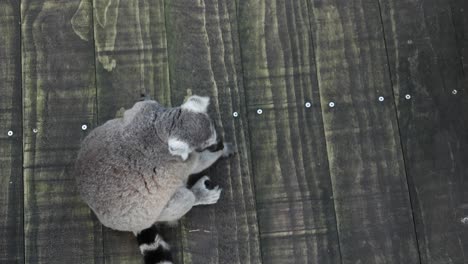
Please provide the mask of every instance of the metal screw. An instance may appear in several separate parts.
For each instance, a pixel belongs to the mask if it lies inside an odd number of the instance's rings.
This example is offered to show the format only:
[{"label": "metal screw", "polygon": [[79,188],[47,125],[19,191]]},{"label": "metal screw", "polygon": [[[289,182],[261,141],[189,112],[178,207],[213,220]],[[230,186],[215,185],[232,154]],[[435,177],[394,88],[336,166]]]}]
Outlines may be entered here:
[{"label": "metal screw", "polygon": [[306,102],[305,105],[306,108],[310,108],[311,107],[311,103],[310,102]]},{"label": "metal screw", "polygon": [[406,93],[405,97],[407,100],[411,99],[411,95],[407,94]]},{"label": "metal screw", "polygon": [[377,99],[381,102],[385,101],[384,100],[384,97],[382,96],[381,96]]},{"label": "metal screw", "polygon": [[7,132],[8,136],[11,136],[9,137],[13,136],[14,132],[13,134],[13,130],[12,132],[11,130]]},{"label": "metal screw", "polygon": [[329,107],[333,108],[335,105],[335,103],[333,102],[329,102]]},{"label": "metal screw", "polygon": [[83,131],[87,130],[87,125],[85,124],[84,123],[81,127]]},{"label": "metal screw", "polygon": [[33,128],[32,132],[33,130],[33,133],[38,133],[38,129],[37,128]]},{"label": "metal screw", "polygon": [[233,112],[233,116],[236,117],[238,117],[239,113],[238,115],[238,112]]},{"label": "metal screw", "polygon": [[452,89],[452,94],[455,95],[456,95],[458,91],[455,89],[453,91]]},{"label": "metal screw", "polygon": [[261,115],[263,112],[263,110],[262,109],[258,109],[257,112],[257,114]]}]

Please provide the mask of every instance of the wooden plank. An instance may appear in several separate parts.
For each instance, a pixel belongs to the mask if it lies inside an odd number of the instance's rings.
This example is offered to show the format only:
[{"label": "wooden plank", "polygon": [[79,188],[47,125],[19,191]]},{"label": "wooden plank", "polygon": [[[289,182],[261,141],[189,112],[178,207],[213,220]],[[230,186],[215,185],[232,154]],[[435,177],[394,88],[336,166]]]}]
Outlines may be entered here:
[{"label": "wooden plank", "polygon": [[[164,0],[148,1],[106,1],[94,0],[94,37],[96,57],[96,69],[98,117],[99,124],[121,115],[124,109],[130,108],[142,95],[149,96],[165,105],[171,105],[170,98],[169,76],[166,46],[165,20],[164,13]],[[142,257],[133,234],[119,232],[104,228],[104,251],[106,263],[142,263]],[[171,245],[171,249],[176,260],[180,260],[179,245],[175,230],[166,232],[165,237]]]},{"label": "wooden plank", "polygon": [[[21,46],[20,35],[20,6],[19,1],[1,1],[0,6],[0,34],[2,37],[0,40],[0,110],[0,250],[0,263],[24,263],[23,233],[23,184],[22,161],[22,110],[21,75],[21,51],[17,47]],[[8,131],[14,133],[9,137]]]},{"label": "wooden plank", "polygon": [[[343,263],[419,263],[417,247],[402,153],[389,73],[378,2],[366,0],[355,1],[339,0],[326,1],[322,0],[314,0],[309,2],[317,64],[317,70],[330,169],[333,187],[342,259]],[[334,102],[334,107],[329,107],[329,102]],[[385,101],[377,100],[381,95]]]},{"label": "wooden plank", "polygon": [[[82,124],[87,124],[90,129],[95,122],[95,102],[96,96],[94,70],[94,55],[92,43],[84,41],[74,32],[70,19],[78,8],[79,2],[74,0],[58,1],[29,1],[23,0],[21,4],[22,22],[22,50],[24,113],[24,183],[25,263],[102,263],[102,248],[101,227],[92,216],[91,211],[79,197],[71,174],[73,162],[81,139],[87,134],[81,130]],[[34,128],[38,129],[37,133],[32,132]]]},{"label": "wooden plank", "polygon": [[[402,142],[414,208],[417,232],[422,263],[440,264],[445,263],[459,264],[467,262],[468,234],[464,219],[468,214],[468,184],[466,180],[468,169],[468,112],[467,77],[460,55],[466,47],[462,47],[461,43],[466,42],[461,36],[462,17],[451,12],[460,8],[453,8],[448,1],[419,1],[381,0],[382,15],[386,36],[391,73],[398,112]],[[412,95],[410,100],[403,99],[406,94]]]},{"label": "wooden plank", "polygon": [[[211,96],[210,114],[216,121],[219,133],[227,141],[234,142],[240,152],[229,160],[221,161],[209,174],[215,183],[219,184],[224,190],[220,199],[216,205],[195,207],[182,221],[184,263],[260,263],[260,257],[258,233],[252,176],[249,163],[248,142],[248,127],[245,116],[245,110],[240,62],[235,3],[227,0],[186,1],[178,0],[166,1],[166,22],[168,26],[168,46],[170,63],[171,91],[174,104],[180,105],[185,97],[191,94]],[[234,110],[240,114],[237,118],[232,117]]]},{"label": "wooden plank", "polygon": [[[458,51],[462,65],[465,76],[468,74],[468,1],[462,0],[451,0],[450,2],[452,22],[454,27],[455,35],[457,46]],[[465,86],[466,88],[468,85],[468,81]]]},{"label": "wooden plank", "polygon": [[164,9],[164,0],[149,1],[109,1],[110,6],[106,1],[94,0],[94,25],[97,72],[99,124],[113,118],[122,107],[126,109],[130,107],[143,95],[150,95],[156,100],[164,104],[170,104],[170,97],[169,76],[167,62],[166,39]]},{"label": "wooden plank", "polygon": [[[250,137],[260,234],[263,263],[341,263],[334,210],[333,195],[329,172],[323,125],[310,28],[307,1],[267,1],[249,0],[239,2],[239,12],[240,32],[246,96],[250,129]],[[310,108],[305,107],[306,100],[312,103]],[[257,114],[257,109],[262,109],[262,114]]]}]

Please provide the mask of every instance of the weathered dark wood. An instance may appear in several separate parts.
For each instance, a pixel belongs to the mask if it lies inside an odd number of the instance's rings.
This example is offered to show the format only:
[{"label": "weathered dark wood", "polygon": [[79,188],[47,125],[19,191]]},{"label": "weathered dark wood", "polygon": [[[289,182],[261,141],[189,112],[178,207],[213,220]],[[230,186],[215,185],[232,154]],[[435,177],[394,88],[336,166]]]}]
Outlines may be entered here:
[{"label": "weathered dark wood", "polygon": [[[165,0],[120,1],[116,0],[10,0],[0,3],[0,205],[0,263],[143,263],[133,235],[103,228],[79,197],[74,185],[71,168],[79,143],[90,129],[121,114],[144,94],[166,105],[178,105],[190,94],[211,95],[211,111],[225,140],[234,142],[240,151],[234,159],[221,161],[208,173],[224,190],[219,204],[195,208],[181,222],[179,227],[165,230],[177,263],[386,263],[459,264],[468,262],[464,252],[468,250],[468,162],[468,0],[404,0],[277,0],[201,0],[197,1]],[[88,124],[88,131],[81,131],[81,124]],[[311,101],[310,109],[303,105]]]},{"label": "weathered dark wood", "polygon": [[[311,0],[310,11],[317,65],[318,78],[331,176],[332,180],[342,259],[343,263],[419,263],[417,247],[400,141],[389,73],[378,2],[374,1],[322,0]],[[329,107],[329,102],[335,102],[335,107]],[[384,96],[384,101],[378,101],[379,96]]]},{"label": "weathered dark wood", "polygon": [[[467,226],[461,222],[468,214],[468,183],[466,179],[468,171],[468,85],[462,54],[466,52],[466,35],[467,30],[466,17],[461,17],[460,10],[461,6],[449,6],[450,2],[431,0],[419,1],[381,0],[383,21],[388,49],[390,68],[398,111],[401,135],[412,199],[422,263],[440,264],[444,263],[459,264],[468,262],[468,235]],[[411,100],[404,99],[405,94],[411,94]],[[463,1],[450,1],[459,4]]]},{"label": "weathered dark wood", "polygon": [[[21,4],[22,12],[22,52],[24,111],[24,185],[25,263],[103,263],[102,250],[101,227],[92,216],[91,211],[79,197],[70,171],[81,140],[86,134],[81,128],[82,124],[87,124],[90,129],[95,122],[95,101],[96,97],[94,71],[94,55],[92,43],[81,40],[72,28],[71,19],[78,7],[79,1],[72,0],[56,1],[29,1],[23,0]],[[34,133],[32,128],[37,128],[38,132]]]},{"label": "weathered dark wood", "polygon": [[[248,127],[246,123],[238,38],[235,3],[227,0],[186,1],[178,0],[166,1],[166,16],[171,83],[171,92],[174,104],[180,105],[186,96],[193,94],[211,96],[211,114],[216,121],[219,133],[228,142],[235,142],[239,152],[235,157],[220,162],[208,175],[224,189],[221,198],[216,205],[196,207],[182,220],[184,263],[260,263],[258,231],[248,148]],[[236,118],[231,114],[235,111],[240,115]]]},{"label": "weathered dark wood", "polygon": [[[239,1],[239,11],[240,33],[247,105],[249,121],[252,158],[263,263],[341,263],[340,257],[326,148],[312,43],[307,1]],[[311,102],[312,108],[305,108],[306,101]],[[257,109],[263,109],[262,115],[257,114]]]},{"label": "weathered dark wood", "polygon": [[[464,0],[451,0],[450,2],[452,23],[453,23],[457,49],[462,63],[463,71],[466,77],[468,74],[468,1]],[[466,84],[464,87],[468,87],[468,80]]]},{"label": "weathered dark wood", "polygon": [[130,107],[143,95],[149,95],[163,104],[170,104],[170,91],[167,61],[164,4],[162,0],[144,1],[110,1],[94,0],[94,22],[98,93],[99,124],[115,117],[117,111]]},{"label": "weathered dark wood", "polygon": [[[171,105],[165,31],[164,2],[160,0],[150,1],[111,1],[93,0],[94,10],[94,38],[96,57],[96,70],[98,117],[98,124],[121,115],[124,109],[130,108],[142,95],[149,96],[164,105]],[[139,250],[133,234],[119,232],[104,228],[103,238],[104,246],[104,254],[106,263],[141,263],[143,259]],[[181,255],[178,251],[179,245],[174,232],[166,232],[166,238],[171,245],[176,260],[181,260]]]},{"label": "weathered dark wood", "polygon": [[[22,102],[21,79],[21,54],[19,48],[21,44],[20,37],[20,1],[13,0],[0,2],[0,54],[0,175],[0,263],[24,263],[23,232],[23,184],[22,161]],[[8,131],[13,131],[13,135],[9,136]]]}]

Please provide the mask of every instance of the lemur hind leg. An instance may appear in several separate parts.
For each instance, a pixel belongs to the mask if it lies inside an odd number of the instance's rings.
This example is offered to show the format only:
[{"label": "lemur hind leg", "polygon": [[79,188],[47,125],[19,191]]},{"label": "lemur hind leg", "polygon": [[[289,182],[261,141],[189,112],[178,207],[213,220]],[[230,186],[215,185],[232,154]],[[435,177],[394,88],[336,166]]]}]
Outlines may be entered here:
[{"label": "lemur hind leg", "polygon": [[193,192],[185,187],[180,187],[174,194],[166,206],[161,213],[159,217],[158,222],[171,222],[176,221],[186,214],[196,203],[196,197]]}]

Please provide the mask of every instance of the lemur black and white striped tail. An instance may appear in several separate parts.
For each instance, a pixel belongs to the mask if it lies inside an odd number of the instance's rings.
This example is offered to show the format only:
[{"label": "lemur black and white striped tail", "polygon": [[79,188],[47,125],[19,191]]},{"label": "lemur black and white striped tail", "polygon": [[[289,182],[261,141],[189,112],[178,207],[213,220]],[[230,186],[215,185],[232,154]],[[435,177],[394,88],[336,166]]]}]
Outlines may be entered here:
[{"label": "lemur black and white striped tail", "polygon": [[144,257],[144,264],[172,264],[172,257],[169,246],[163,239],[159,233],[159,229],[155,224],[149,228],[142,231],[137,234],[137,241],[141,252]]}]

